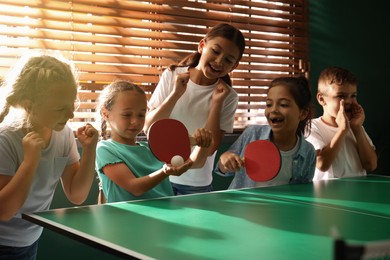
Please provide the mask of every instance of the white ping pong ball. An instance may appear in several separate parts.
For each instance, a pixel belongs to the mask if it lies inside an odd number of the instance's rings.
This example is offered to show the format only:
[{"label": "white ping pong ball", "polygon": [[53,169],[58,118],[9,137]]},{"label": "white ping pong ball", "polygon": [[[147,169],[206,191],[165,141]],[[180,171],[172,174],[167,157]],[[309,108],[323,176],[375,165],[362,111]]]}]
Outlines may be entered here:
[{"label": "white ping pong ball", "polygon": [[175,167],[179,166],[183,164],[184,164],[184,160],[180,155],[176,155],[172,157],[171,161],[171,165]]}]

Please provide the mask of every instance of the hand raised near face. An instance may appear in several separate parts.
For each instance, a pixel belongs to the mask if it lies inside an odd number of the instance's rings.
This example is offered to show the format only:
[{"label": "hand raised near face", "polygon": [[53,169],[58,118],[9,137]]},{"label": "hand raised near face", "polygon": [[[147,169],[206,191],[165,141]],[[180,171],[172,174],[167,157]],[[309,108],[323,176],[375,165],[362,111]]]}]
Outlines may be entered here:
[{"label": "hand raised near face", "polygon": [[78,128],[77,133],[77,137],[82,146],[96,145],[98,140],[98,132],[91,124],[87,123],[85,126]]},{"label": "hand raised near face", "polygon": [[349,121],[351,128],[360,127],[363,125],[365,118],[365,114],[364,110],[362,106],[356,102],[352,102],[349,114]]},{"label": "hand raised near face", "polygon": [[222,103],[228,95],[230,91],[230,87],[221,79],[219,79],[217,85],[214,90],[212,97],[212,102],[215,103]]},{"label": "hand raised near face", "polygon": [[340,100],[340,105],[339,110],[336,116],[336,123],[339,129],[345,130],[349,128],[349,120],[345,112],[344,105],[344,100]]},{"label": "hand raised near face", "polygon": [[175,83],[173,91],[174,94],[179,96],[179,97],[183,95],[185,93],[190,76],[189,72],[185,72],[185,73],[178,74],[176,77]]},{"label": "hand raised near face", "polygon": [[42,150],[45,146],[45,142],[43,138],[37,133],[33,131],[28,133],[27,133],[22,140],[23,147],[24,153],[24,160],[28,160],[31,162],[38,163],[41,157],[41,152]]}]

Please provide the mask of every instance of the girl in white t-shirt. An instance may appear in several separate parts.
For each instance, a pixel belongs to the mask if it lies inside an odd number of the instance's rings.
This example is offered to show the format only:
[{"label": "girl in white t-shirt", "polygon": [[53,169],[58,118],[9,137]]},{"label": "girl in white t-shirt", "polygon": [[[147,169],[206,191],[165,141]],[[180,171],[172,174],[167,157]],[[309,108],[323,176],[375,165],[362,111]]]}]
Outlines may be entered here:
[{"label": "girl in white t-shirt", "polygon": [[245,49],[245,39],[241,31],[229,24],[218,24],[209,31],[199,43],[197,52],[186,57],[179,64],[172,66],[165,70],[148,104],[150,110],[147,115],[144,129],[146,131],[153,122],[163,118],[174,118],[184,123],[190,134],[198,128],[206,128],[212,132],[214,143],[210,148],[208,157],[203,168],[189,170],[185,175],[169,177],[176,195],[204,192],[211,191],[212,175],[215,153],[220,144],[225,132],[233,132],[234,117],[238,102],[238,95],[232,88],[229,73],[237,67]]}]

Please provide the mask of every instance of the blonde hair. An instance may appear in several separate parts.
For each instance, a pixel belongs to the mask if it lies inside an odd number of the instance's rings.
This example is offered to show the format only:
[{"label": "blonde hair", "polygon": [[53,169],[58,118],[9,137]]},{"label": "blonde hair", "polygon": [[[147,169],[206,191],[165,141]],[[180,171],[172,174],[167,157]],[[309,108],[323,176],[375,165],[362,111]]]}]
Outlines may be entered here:
[{"label": "blonde hair", "polygon": [[104,119],[102,113],[102,109],[106,109],[107,111],[111,111],[116,99],[117,95],[122,92],[127,91],[135,91],[139,93],[144,95],[146,101],[146,95],[144,91],[140,87],[133,83],[125,80],[118,80],[106,86],[105,87],[99,97],[98,109],[101,122],[101,138],[104,140],[108,138],[107,129],[107,123]]},{"label": "blonde hair", "polygon": [[33,104],[38,103],[48,92],[50,90],[57,87],[56,82],[66,82],[71,87],[77,89],[78,86],[73,67],[64,60],[48,55],[30,56],[22,57],[10,72],[5,81],[2,87],[7,93],[3,99],[3,106],[0,112],[0,123],[4,121],[5,117],[9,114],[11,108],[20,109],[24,112],[23,114],[19,119],[13,118],[12,126],[17,128],[26,127],[30,127],[31,123],[29,119],[31,111],[26,106],[26,101],[29,101]]}]

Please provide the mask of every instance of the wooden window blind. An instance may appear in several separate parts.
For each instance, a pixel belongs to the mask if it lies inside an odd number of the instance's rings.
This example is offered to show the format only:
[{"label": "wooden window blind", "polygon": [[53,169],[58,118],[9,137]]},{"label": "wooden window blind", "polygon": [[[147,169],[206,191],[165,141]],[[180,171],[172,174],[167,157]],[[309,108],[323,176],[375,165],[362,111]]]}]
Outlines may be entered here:
[{"label": "wooden window blind", "polygon": [[117,79],[126,79],[141,85],[150,97],[163,70],[169,65],[176,62],[197,49],[197,44],[210,28],[220,22],[227,22],[239,28],[244,34],[247,44],[245,52],[240,64],[231,74],[234,88],[239,95],[239,105],[236,113],[235,128],[240,129],[251,124],[266,123],[263,114],[266,89],[272,79],[279,76],[308,74],[308,47],[307,4],[305,0],[244,1],[226,0],[215,1],[179,0],[128,1],[112,0],[70,0],[66,1],[46,0],[0,0],[0,76],[3,77],[20,56],[30,50],[49,50],[61,52],[63,56],[73,61],[79,73],[80,86],[79,97],[81,102],[72,123],[75,128],[84,122],[94,122],[96,101],[103,86]]}]

